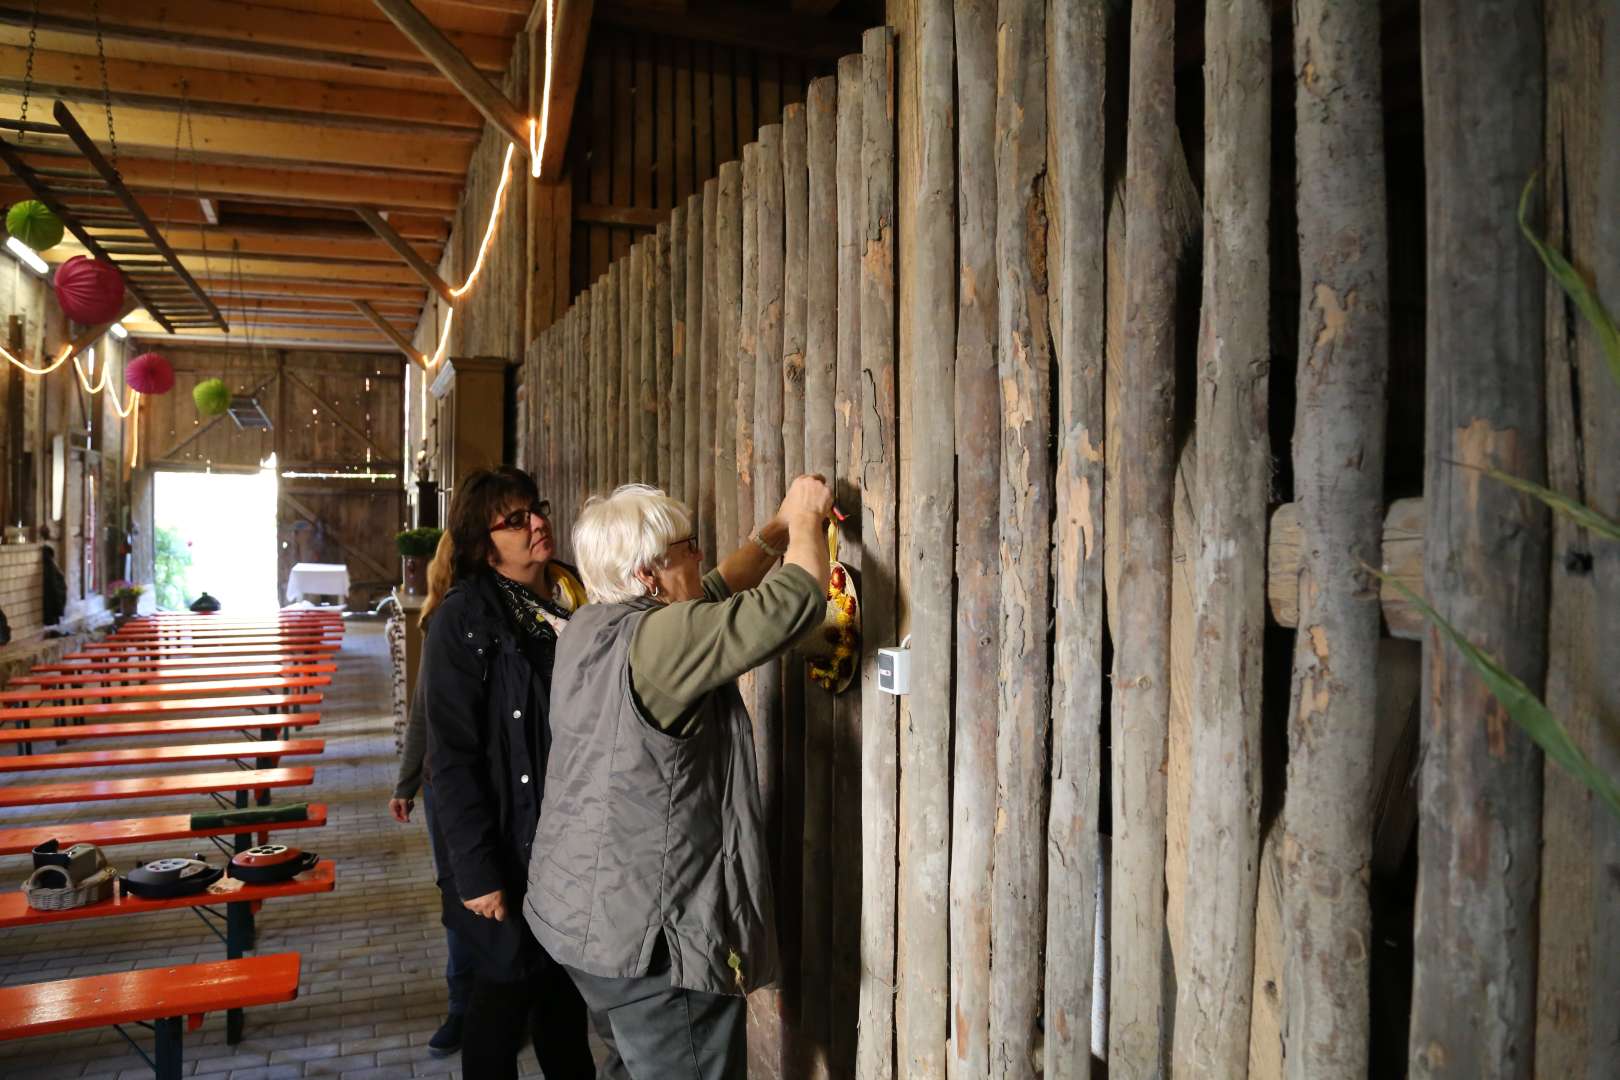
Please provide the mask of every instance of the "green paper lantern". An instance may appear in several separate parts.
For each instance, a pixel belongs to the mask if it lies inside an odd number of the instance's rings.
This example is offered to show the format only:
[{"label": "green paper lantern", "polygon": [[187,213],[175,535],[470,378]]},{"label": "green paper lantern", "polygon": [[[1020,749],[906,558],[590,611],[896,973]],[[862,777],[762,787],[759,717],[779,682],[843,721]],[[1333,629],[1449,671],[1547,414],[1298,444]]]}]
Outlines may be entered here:
[{"label": "green paper lantern", "polygon": [[55,246],[63,240],[64,226],[56,214],[42,202],[35,200],[24,200],[13,205],[7,213],[6,226],[8,233],[36,252],[43,252]]},{"label": "green paper lantern", "polygon": [[229,389],[222,379],[212,378],[201,382],[195,385],[192,394],[196,408],[202,416],[216,416],[225,413],[229,407],[231,396]]}]

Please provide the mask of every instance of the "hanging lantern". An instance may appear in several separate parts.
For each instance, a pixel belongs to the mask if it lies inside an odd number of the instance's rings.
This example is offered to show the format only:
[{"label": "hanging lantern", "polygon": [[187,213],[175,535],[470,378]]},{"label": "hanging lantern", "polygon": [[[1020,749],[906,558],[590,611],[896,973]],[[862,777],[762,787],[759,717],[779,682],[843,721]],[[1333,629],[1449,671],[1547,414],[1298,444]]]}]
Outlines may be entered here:
[{"label": "hanging lantern", "polygon": [[64,235],[64,226],[58,216],[40,200],[24,200],[14,204],[7,213],[6,226],[8,233],[36,252],[44,252],[60,243]]},{"label": "hanging lantern", "polygon": [[145,395],[152,396],[166,394],[172,389],[174,382],[174,371],[169,361],[159,354],[149,351],[130,360],[125,369],[125,384],[131,389]]},{"label": "hanging lantern", "polygon": [[55,290],[60,307],[69,318],[82,325],[93,326],[113,321],[119,316],[124,297],[125,285],[121,272],[110,263],[83,256],[76,256],[69,259],[58,268],[55,275]]},{"label": "hanging lantern", "polygon": [[209,417],[223,414],[229,409],[231,394],[223,379],[213,378],[197,383],[193,389],[192,395],[196,407],[200,415]]}]

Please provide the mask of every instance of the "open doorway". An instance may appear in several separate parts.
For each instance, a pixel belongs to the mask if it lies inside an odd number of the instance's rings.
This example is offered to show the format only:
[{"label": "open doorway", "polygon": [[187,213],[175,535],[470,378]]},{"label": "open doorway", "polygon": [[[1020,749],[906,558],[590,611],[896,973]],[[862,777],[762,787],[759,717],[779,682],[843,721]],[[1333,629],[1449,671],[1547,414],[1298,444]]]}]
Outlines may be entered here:
[{"label": "open doorway", "polygon": [[253,473],[157,471],[154,476],[154,535],[156,602],[161,609],[184,609],[204,590],[220,601],[221,611],[234,614],[271,612],[279,608],[277,573],[277,473],[273,462]]}]

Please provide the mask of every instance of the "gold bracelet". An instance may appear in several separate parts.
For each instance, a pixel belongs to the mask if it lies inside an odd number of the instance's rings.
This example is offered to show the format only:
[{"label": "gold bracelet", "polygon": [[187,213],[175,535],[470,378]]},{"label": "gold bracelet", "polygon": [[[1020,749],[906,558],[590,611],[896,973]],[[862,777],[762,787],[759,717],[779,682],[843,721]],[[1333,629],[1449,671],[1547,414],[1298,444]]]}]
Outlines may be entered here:
[{"label": "gold bracelet", "polygon": [[765,541],[757,529],[748,538],[767,554],[773,558],[782,558],[785,554],[785,549],[777,549],[772,547]]}]

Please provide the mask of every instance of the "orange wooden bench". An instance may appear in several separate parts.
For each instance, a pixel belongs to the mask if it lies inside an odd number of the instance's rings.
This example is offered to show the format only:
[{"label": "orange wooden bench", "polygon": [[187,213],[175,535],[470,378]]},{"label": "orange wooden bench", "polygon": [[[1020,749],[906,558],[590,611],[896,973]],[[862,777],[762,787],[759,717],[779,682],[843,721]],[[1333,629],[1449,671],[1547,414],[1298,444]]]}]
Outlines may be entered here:
[{"label": "orange wooden bench", "polygon": [[333,663],[336,659],[329,653],[266,653],[254,652],[240,657],[184,656],[164,658],[89,660],[34,666],[30,671],[37,673],[84,674],[126,671],[160,672],[171,671],[183,679],[189,670],[240,664],[263,665],[302,666]]},{"label": "orange wooden bench", "polygon": [[63,655],[66,661],[87,661],[103,663],[132,662],[194,658],[207,658],[212,662],[213,658],[277,655],[303,655],[336,653],[340,649],[339,645],[326,643],[292,643],[272,646],[262,645],[215,645],[180,647],[161,647],[118,649],[85,649]]},{"label": "orange wooden bench", "polygon": [[204,642],[176,639],[172,641],[119,641],[112,639],[86,643],[81,651],[104,660],[120,659],[130,656],[202,655],[225,649],[245,649],[252,653],[283,652],[339,652],[340,644],[320,639],[296,639],[264,638],[260,639],[216,639]]},{"label": "orange wooden bench", "polygon": [[261,768],[270,767],[283,757],[320,755],[324,750],[324,739],[299,739],[209,743],[174,746],[150,746],[26,755],[0,755],[0,774],[62,769],[119,767],[158,764],[188,764],[200,761],[222,761],[255,759]]},{"label": "orange wooden bench", "polygon": [[154,1049],[149,1061],[158,1080],[178,1080],[183,1074],[183,1031],[199,1028],[204,1013],[223,1010],[239,1012],[244,1008],[296,1000],[300,976],[300,956],[294,953],[138,970],[0,988],[0,1039],[15,1039],[100,1027],[149,1022],[154,1034]]},{"label": "orange wooden bench", "polygon": [[197,667],[174,670],[130,670],[107,672],[35,672],[9,680],[7,688],[28,686],[55,687],[90,687],[103,685],[152,683],[166,680],[179,681],[249,678],[262,676],[275,677],[292,677],[335,673],[337,664],[329,662],[293,663],[280,664],[247,663],[227,666]]},{"label": "orange wooden bench", "polygon": [[321,718],[320,713],[299,711],[279,714],[255,714],[233,713],[219,716],[147,720],[128,720],[103,724],[89,724],[47,729],[20,728],[0,731],[0,744],[13,743],[155,736],[182,736],[201,733],[236,731],[250,733],[255,730],[265,733],[318,724]]},{"label": "orange wooden bench", "polygon": [[340,643],[343,635],[316,631],[266,631],[245,630],[239,631],[162,632],[113,635],[102,640],[103,643],[151,643],[164,644],[187,643],[231,643],[269,641],[308,641],[324,643]]},{"label": "orange wooden bench", "polygon": [[[225,836],[242,835],[242,826],[236,825],[199,829],[192,828],[190,814],[174,814],[137,818],[112,819],[104,821],[22,826],[0,830],[0,856],[26,854],[47,840],[58,839],[64,846],[84,842],[106,847]],[[310,804],[307,818],[299,820],[254,823],[253,832],[264,832],[323,827],[327,821],[326,804]]]},{"label": "orange wooden bench", "polygon": [[[255,907],[267,900],[334,891],[335,867],[331,860],[321,860],[315,867],[286,882],[264,885],[249,885],[225,877],[201,894],[151,901],[127,894],[86,906],[63,911],[37,911],[27,907],[25,895],[19,889],[0,893],[0,930],[30,927],[84,919],[127,916],[165,910],[190,909],[207,923],[211,906],[223,903],[226,908],[225,941],[227,960],[237,960],[252,944]],[[239,1042],[241,1035],[241,1009],[230,1009],[227,1020],[227,1042]]]},{"label": "orange wooden bench", "polygon": [[33,689],[0,691],[0,721],[11,719],[9,706],[25,706],[31,703],[49,701],[73,701],[91,698],[107,701],[139,699],[158,699],[235,694],[252,691],[275,692],[295,692],[329,685],[332,679],[326,675],[298,675],[294,676],[267,676],[212,680],[156,682],[147,684],[106,686],[88,689],[81,687],[42,687]]},{"label": "orange wooden bench", "polygon": [[192,794],[212,794],[236,791],[238,805],[245,807],[247,792],[277,788],[306,786],[313,782],[314,770],[310,765],[270,769],[234,770],[226,772],[81,781],[59,781],[45,784],[0,786],[0,809],[41,806],[68,803]]}]

